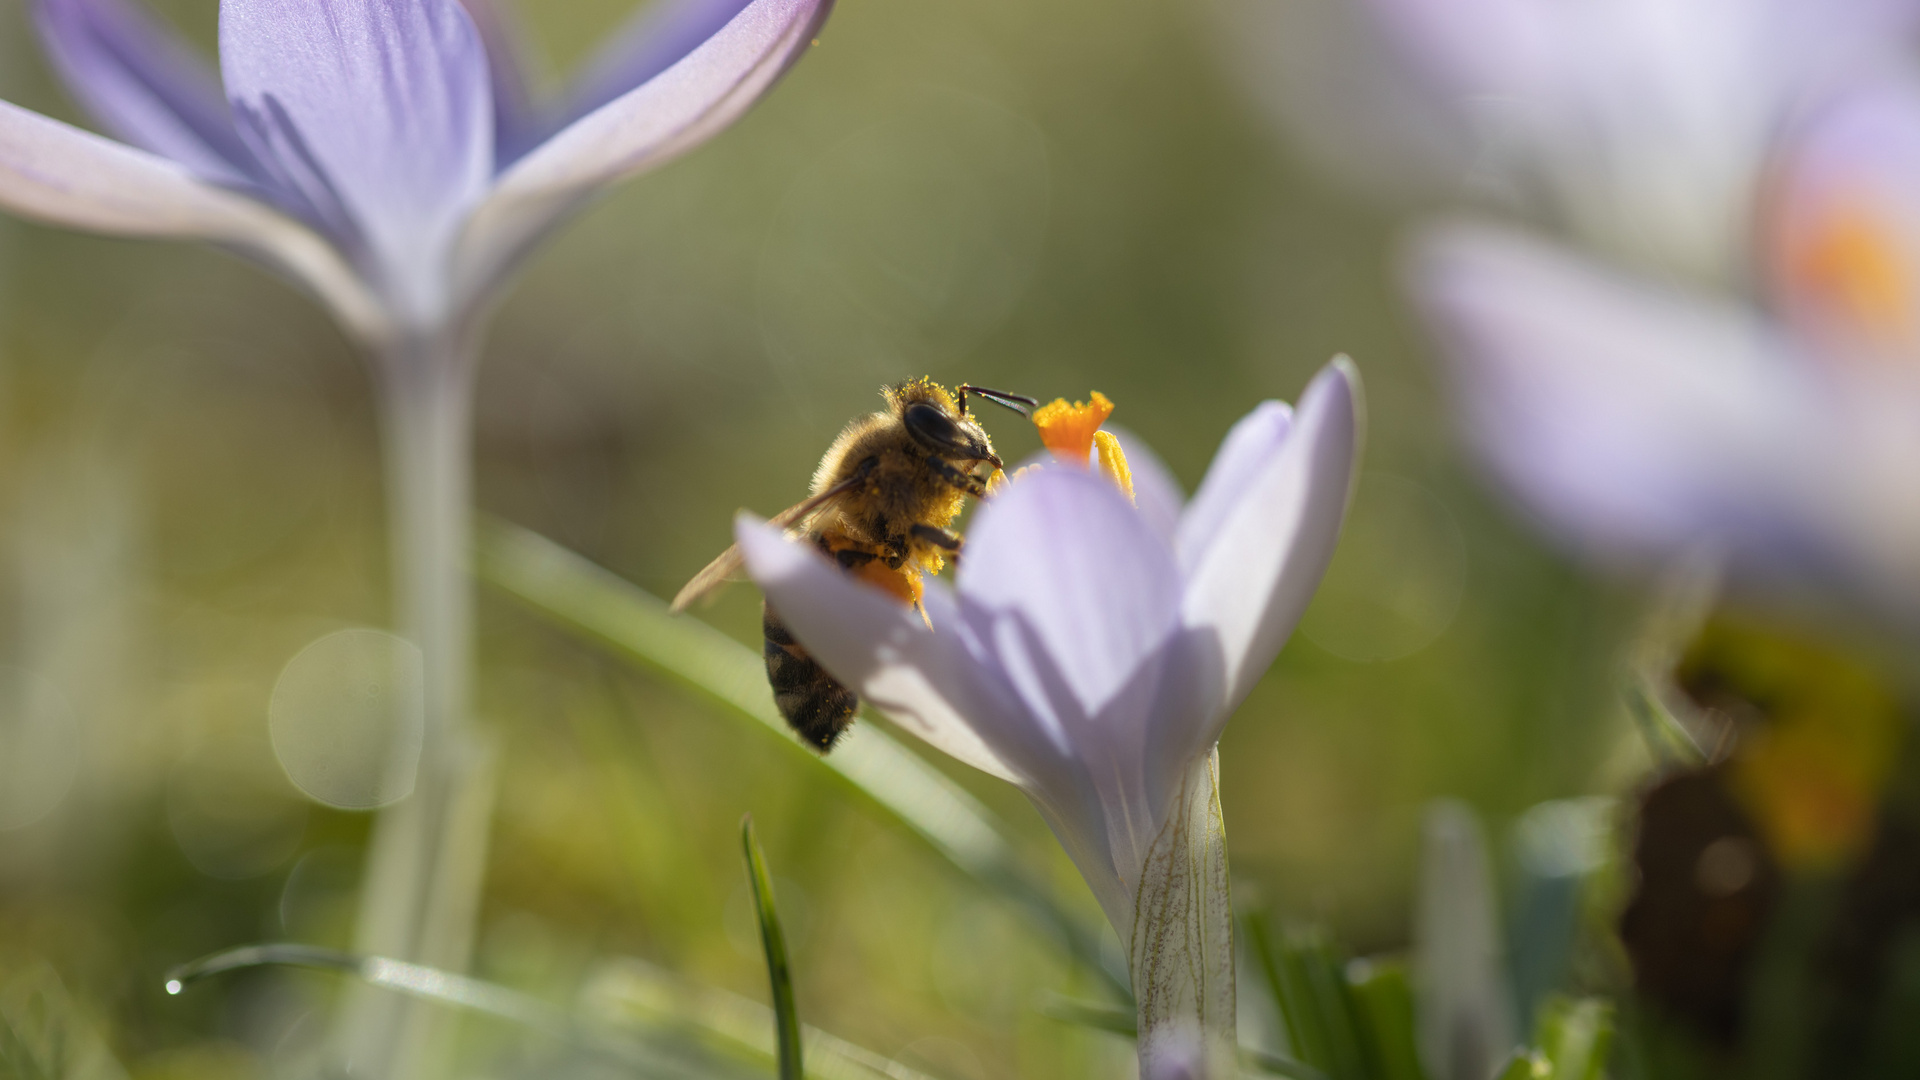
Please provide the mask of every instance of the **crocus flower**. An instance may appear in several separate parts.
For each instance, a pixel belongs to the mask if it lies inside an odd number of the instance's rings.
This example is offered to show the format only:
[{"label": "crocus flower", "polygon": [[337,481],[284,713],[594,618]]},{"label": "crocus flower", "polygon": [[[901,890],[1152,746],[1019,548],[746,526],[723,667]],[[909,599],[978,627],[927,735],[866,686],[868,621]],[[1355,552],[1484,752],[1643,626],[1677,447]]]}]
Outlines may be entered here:
[{"label": "crocus flower", "polygon": [[[556,104],[536,104],[522,80],[503,18],[483,0],[221,0],[218,74],[131,0],[36,0],[34,12],[46,52],[77,98],[119,142],[0,100],[0,208],[53,224],[125,236],[198,238],[235,249],[278,269],[314,293],[376,360],[388,455],[398,622],[425,654],[425,739],[411,796],[383,814],[372,844],[357,945],[365,951],[456,969],[465,963],[477,903],[490,771],[464,732],[470,622],[464,552],[468,536],[470,381],[481,316],[498,287],[543,233],[610,184],[690,149],[740,116],[811,43],[833,0],[667,0],[648,9]],[[350,1009],[348,1063],[355,1072],[398,1077],[433,1071],[423,1013],[365,997]]]},{"label": "crocus flower", "polygon": [[496,12],[450,0],[223,0],[220,11],[220,71],[216,73],[140,6],[127,0],[38,0],[33,10],[48,56],[75,95],[119,143],[0,101],[0,208],[55,224],[118,235],[196,237],[239,249],[286,272],[317,294],[360,339],[382,345],[443,333],[473,313],[542,233],[606,186],[695,146],[739,116],[809,44],[831,6],[831,0],[674,0],[623,35],[559,105],[534,108]]},{"label": "crocus flower", "polygon": [[815,551],[748,516],[735,531],[751,574],[812,656],[903,727],[958,759],[1019,786],[1033,800],[1081,871],[1128,950],[1140,1015],[1142,1075],[1234,1076],[1231,929],[1214,749],[1228,718],[1266,670],[1301,615],[1330,560],[1348,500],[1360,435],[1358,374],[1342,360],[1313,380],[1295,413],[1282,403],[1265,402],[1231,429],[1194,500],[1180,508],[1177,487],[1143,462],[1134,462],[1135,500],[1120,491],[1110,470],[1056,465],[1023,471],[977,512],[954,588],[929,581],[921,615],[843,574]]},{"label": "crocus flower", "polygon": [[[1599,4],[1548,0],[1363,0],[1359,3],[1270,5],[1244,0],[1246,18],[1287,20],[1262,32],[1235,35],[1254,80],[1277,93],[1294,129],[1333,160],[1377,169],[1383,159],[1424,164],[1432,180],[1468,187],[1564,230],[1579,242],[1666,272],[1708,280],[1738,280],[1763,161],[1775,130],[1838,76],[1850,76],[1907,48],[1917,6],[1909,0],[1615,0]],[[1332,92],[1331,79],[1346,80],[1352,92]],[[1393,144],[1353,147],[1355,141]]]},{"label": "crocus flower", "polygon": [[1769,184],[1756,278],[1764,282],[1763,301],[1673,287],[1510,229],[1456,223],[1428,234],[1411,264],[1411,284],[1439,333],[1468,431],[1500,478],[1550,527],[1582,549],[1617,564],[1650,567],[1703,548],[1724,554],[1737,582],[1801,591],[1832,588],[1910,621],[1920,610],[1920,375],[1920,87],[1898,81],[1863,86],[1836,97],[1788,138]]}]

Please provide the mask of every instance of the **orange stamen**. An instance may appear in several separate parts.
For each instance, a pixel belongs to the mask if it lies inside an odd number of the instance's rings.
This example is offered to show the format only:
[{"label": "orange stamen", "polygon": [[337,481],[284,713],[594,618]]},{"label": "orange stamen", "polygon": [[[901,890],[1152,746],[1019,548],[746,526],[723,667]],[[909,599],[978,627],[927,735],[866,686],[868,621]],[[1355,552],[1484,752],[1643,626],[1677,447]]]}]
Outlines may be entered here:
[{"label": "orange stamen", "polygon": [[1113,404],[1102,394],[1096,391],[1091,394],[1091,403],[1067,403],[1065,399],[1058,399],[1034,412],[1032,419],[1043,443],[1059,460],[1087,467],[1092,452],[1095,434],[1114,410]]}]

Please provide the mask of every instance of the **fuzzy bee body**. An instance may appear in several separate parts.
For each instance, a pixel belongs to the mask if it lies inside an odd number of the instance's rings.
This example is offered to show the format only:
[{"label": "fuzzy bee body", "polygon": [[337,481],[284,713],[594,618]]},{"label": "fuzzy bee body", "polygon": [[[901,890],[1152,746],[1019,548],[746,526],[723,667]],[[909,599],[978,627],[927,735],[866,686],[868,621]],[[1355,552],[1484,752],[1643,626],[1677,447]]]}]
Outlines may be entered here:
[{"label": "fuzzy bee body", "polygon": [[[924,574],[940,572],[948,558],[958,558],[962,540],[949,529],[970,496],[984,497],[986,490],[979,466],[1002,467],[987,435],[965,408],[969,392],[1018,410],[1033,403],[1027,398],[962,386],[957,397],[931,380],[919,379],[882,388],[888,408],[850,422],[828,449],[812,479],[813,496],[770,521],[810,540],[845,572],[918,609]],[[800,645],[771,605],[763,605],[763,654],[776,704],[787,721],[808,743],[825,753],[851,724],[860,704],[857,694],[834,679]],[[685,586],[672,605],[676,612],[718,586],[743,565],[737,548],[730,548]]]}]

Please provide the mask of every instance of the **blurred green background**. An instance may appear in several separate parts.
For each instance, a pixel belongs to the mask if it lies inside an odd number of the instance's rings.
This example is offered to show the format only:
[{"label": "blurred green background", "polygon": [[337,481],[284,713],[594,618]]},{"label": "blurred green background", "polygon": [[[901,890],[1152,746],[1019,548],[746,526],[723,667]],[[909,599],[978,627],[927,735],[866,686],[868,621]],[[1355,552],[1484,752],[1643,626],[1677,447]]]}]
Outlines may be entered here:
[{"label": "blurred green background", "polygon": [[[725,545],[735,508],[772,512],[800,498],[821,450],[884,382],[922,373],[1048,397],[1102,390],[1191,490],[1228,425],[1265,397],[1292,399],[1332,353],[1350,352],[1365,375],[1370,413],[1364,477],[1339,557],[1303,628],[1229,728],[1220,755],[1237,891],[1376,951],[1405,946],[1421,806],[1440,794],[1465,798],[1498,829],[1538,799],[1623,789],[1646,758],[1610,698],[1613,657],[1630,605],[1553,554],[1472,474],[1393,282],[1396,221],[1306,174],[1228,77],[1206,8],[1162,0],[843,0],[816,48],[747,120],[690,157],[627,185],[544,248],[497,315],[479,382],[479,507],[550,536],[664,596]],[[238,976],[168,999],[161,972],[220,947],[274,938],[346,946],[368,817],[311,805],[284,779],[266,738],[267,698],[286,660],[329,630],[387,622],[380,470],[365,367],[317,308],[268,274],[208,248],[102,241],[0,219],[0,692],[71,710],[73,784],[51,814],[0,834],[0,964],[50,963],[136,1077],[272,1075],[318,1038],[335,980],[281,972]],[[807,756],[636,671],[482,587],[477,713],[505,750],[475,971],[559,1000],[607,957],[637,956],[764,1001],[766,985],[736,841],[741,812],[754,812],[787,914],[804,1019],[912,1065],[950,1078],[1112,1076],[1132,1068],[1128,1044],[1039,1016],[1035,996],[1087,982],[1013,914],[903,829],[855,803]],[[568,70],[632,9],[628,0],[565,0],[520,8],[550,69]],[[78,117],[39,59],[19,0],[0,2],[0,96],[66,118]],[[940,763],[1016,826],[1027,857],[1091,915],[1093,902],[1033,811],[1008,787]],[[741,585],[703,616],[757,649],[758,595]],[[211,53],[214,0],[156,4]],[[1016,416],[987,417],[1010,461],[1037,447]]]}]

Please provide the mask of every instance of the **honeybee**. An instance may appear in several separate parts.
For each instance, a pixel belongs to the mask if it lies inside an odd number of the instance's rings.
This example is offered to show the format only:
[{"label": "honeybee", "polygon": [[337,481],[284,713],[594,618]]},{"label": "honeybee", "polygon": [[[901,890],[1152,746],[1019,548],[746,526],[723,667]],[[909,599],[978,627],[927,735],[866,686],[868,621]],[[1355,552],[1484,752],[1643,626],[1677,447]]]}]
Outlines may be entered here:
[{"label": "honeybee", "polygon": [[[1038,402],[1030,397],[963,385],[954,393],[923,377],[881,388],[888,408],[851,421],[823,456],[811,482],[812,497],[770,518],[770,523],[809,540],[848,574],[876,586],[918,609],[924,573],[938,574],[948,559],[959,559],[963,539],[949,528],[969,497],[984,498],[992,471],[1004,468],[987,434],[967,408],[969,394],[1029,416]],[[776,703],[785,719],[804,740],[825,754],[850,725],[859,706],[859,696],[826,673],[795,639],[771,605],[763,602],[764,659]],[[733,545],[700,572],[677,594],[670,607],[676,614],[738,573],[744,564],[740,551]]]}]

